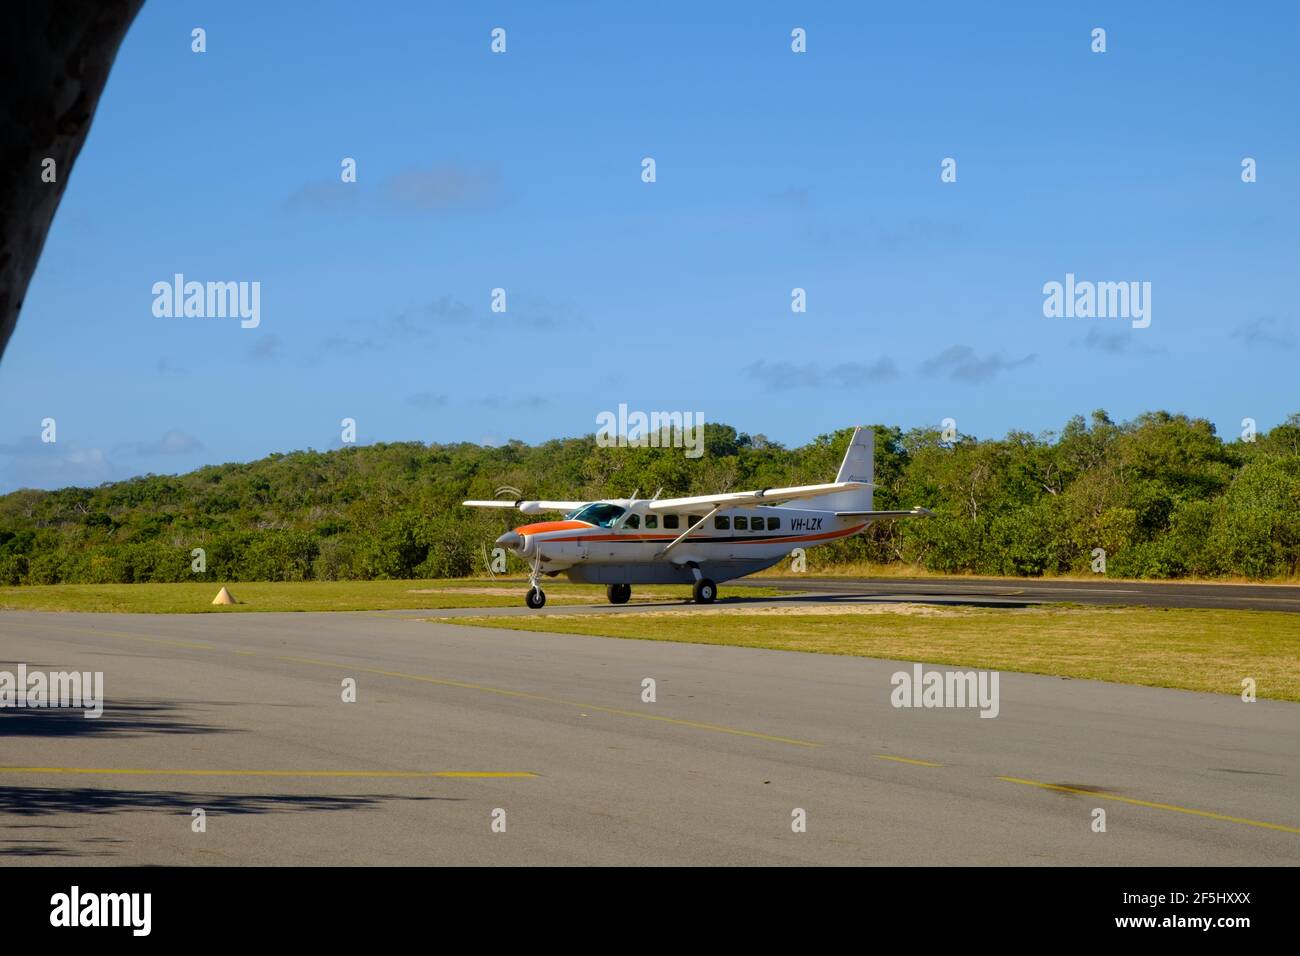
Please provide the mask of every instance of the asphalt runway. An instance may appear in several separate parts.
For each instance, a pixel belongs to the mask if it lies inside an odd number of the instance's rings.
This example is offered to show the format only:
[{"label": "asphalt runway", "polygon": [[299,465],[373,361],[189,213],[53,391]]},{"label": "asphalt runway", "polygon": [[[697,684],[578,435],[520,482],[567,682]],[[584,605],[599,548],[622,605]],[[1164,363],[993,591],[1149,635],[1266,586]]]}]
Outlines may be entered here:
[{"label": "asphalt runway", "polygon": [[1300,587],[1285,585],[1138,582],[1103,580],[936,578],[899,578],[785,577],[781,578],[749,578],[719,585],[720,596],[732,589],[767,587],[784,590],[816,592],[821,597],[868,601],[1005,606],[1046,603],[1066,603],[1177,608],[1300,611]]},{"label": "asphalt runway", "polygon": [[[71,711],[0,711],[0,864],[832,864],[1295,865],[1300,857],[1300,704],[1002,673],[997,718],[983,719],[973,710],[893,708],[890,675],[911,665],[847,657],[519,632],[426,622],[419,611],[390,613],[133,615],[0,612],[0,669],[103,671],[107,705],[98,721]],[[656,680],[657,702],[642,702],[643,679]],[[341,700],[345,678],[356,680],[356,703]],[[1092,832],[1095,809],[1106,812],[1106,833]],[[195,808],[205,810],[206,832],[193,832]],[[806,812],[806,832],[792,832],[795,810]]]}]

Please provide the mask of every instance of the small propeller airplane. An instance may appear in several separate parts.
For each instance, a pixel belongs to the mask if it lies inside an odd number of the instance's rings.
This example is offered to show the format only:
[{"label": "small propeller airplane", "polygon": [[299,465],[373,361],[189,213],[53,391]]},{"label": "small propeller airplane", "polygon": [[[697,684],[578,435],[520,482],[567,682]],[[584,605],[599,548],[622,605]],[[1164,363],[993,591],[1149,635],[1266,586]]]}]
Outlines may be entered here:
[{"label": "small propeller airplane", "polygon": [[873,433],[870,428],[857,427],[835,480],[831,483],[687,497],[588,501],[517,500],[467,500],[462,503],[472,508],[517,509],[526,516],[563,511],[563,519],[522,525],[500,536],[494,543],[531,562],[527,607],[539,610],[546,602],[540,579],[564,572],[572,582],[606,584],[609,602],[622,605],[630,599],[632,584],[692,583],[695,602],[710,605],[717,597],[717,583],[749,575],[778,563],[796,548],[827,543],[857,534],[875,520],[932,515],[928,509],[873,511]]}]

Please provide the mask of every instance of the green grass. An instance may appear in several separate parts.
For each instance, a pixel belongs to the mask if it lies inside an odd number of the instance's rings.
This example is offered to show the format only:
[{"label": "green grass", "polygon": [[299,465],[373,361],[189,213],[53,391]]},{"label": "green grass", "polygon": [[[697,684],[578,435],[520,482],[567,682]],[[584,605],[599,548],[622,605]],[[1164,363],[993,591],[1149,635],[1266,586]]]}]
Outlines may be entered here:
[{"label": "green grass", "polygon": [[[211,604],[222,582],[206,582],[0,587],[0,609],[58,611],[158,613],[224,613],[282,611],[346,611],[494,607],[522,605],[527,586],[526,578],[480,579],[355,581],[325,582],[236,582],[226,584],[239,604],[232,606],[215,606]],[[544,587],[549,605],[578,605],[606,603],[605,587],[546,581]],[[689,586],[648,586],[634,589],[633,602],[657,599],[686,599],[690,595]],[[489,589],[501,590],[500,594],[463,593],[463,589]],[[780,592],[770,589],[758,589],[754,596],[772,596]],[[425,589],[434,593],[414,593]]]},{"label": "green grass", "polygon": [[457,624],[621,638],[635,638],[894,659],[976,668],[1023,672],[1240,695],[1242,678],[1254,678],[1258,697],[1300,701],[1300,616],[1286,612],[1049,606],[1030,609],[965,609],[926,613],[799,613],[797,609],[782,609],[775,613],[739,613],[722,609],[707,613],[612,615],[457,618]]}]

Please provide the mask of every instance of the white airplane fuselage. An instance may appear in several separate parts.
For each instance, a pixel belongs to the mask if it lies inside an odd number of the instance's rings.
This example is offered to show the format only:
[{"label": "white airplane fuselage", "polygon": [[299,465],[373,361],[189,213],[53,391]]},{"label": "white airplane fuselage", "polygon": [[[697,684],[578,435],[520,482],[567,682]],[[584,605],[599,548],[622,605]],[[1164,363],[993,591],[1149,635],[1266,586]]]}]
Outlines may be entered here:
[{"label": "white airplane fuselage", "polygon": [[[763,506],[722,510],[710,516],[706,507],[693,514],[656,514],[648,510],[649,501],[624,499],[601,502],[625,512],[607,525],[573,518],[522,525],[498,539],[497,544],[510,549],[548,576],[564,572],[571,581],[608,584],[690,583],[701,575],[720,583],[773,566],[797,548],[807,548],[845,538],[864,530],[870,519],[854,516],[839,516],[832,511]],[[688,527],[704,522],[683,537]]]}]

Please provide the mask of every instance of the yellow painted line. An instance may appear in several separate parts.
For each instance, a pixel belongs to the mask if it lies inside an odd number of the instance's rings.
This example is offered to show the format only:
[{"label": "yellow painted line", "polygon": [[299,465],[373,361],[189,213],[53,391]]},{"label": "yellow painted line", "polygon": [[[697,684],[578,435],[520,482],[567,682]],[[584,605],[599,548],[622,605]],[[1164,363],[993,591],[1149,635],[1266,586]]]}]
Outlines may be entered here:
[{"label": "yellow painted line", "polygon": [[160,776],[204,776],[335,778],[460,778],[489,779],[534,778],[538,774],[524,771],[306,771],[189,769],[39,767],[0,767],[0,773],[35,774]]},{"label": "yellow painted line", "polygon": [[1300,828],[1237,817],[1175,805],[1148,801],[1065,786],[1006,776],[998,776],[999,780],[1055,791],[1087,796],[1102,800],[1108,800],[1137,806],[1174,812],[1211,819],[1284,832],[1300,834]]},{"label": "yellow painted line", "polygon": [[[88,636],[98,636],[117,637],[163,645],[192,649],[213,650],[214,646],[207,644],[170,640],[150,637],[130,632],[67,627],[42,622],[39,628],[61,631]],[[14,622],[21,626],[29,622]]]},{"label": "yellow painted line", "polygon": [[665,723],[673,725],[811,748],[821,747],[818,743],[729,727],[603,706],[466,682],[328,661],[305,658],[284,656],[273,658],[278,661],[319,666],[350,672],[360,672],[494,694],[501,696],[573,707],[583,710]]},{"label": "yellow painted line", "polygon": [[885,760],[920,766],[936,768],[944,766],[942,764],[924,760],[881,754],[873,754],[874,758]]}]

